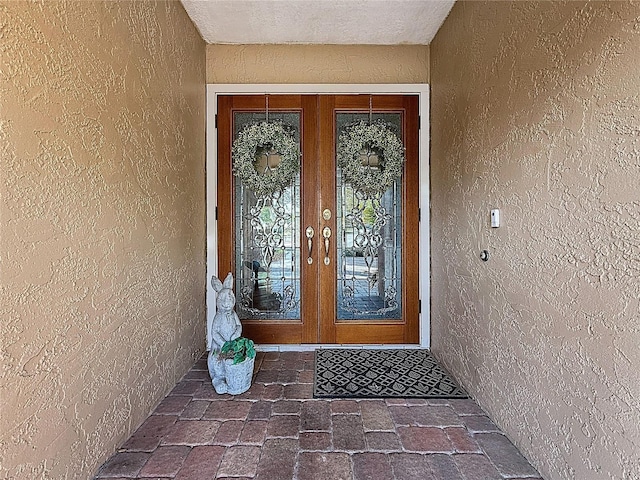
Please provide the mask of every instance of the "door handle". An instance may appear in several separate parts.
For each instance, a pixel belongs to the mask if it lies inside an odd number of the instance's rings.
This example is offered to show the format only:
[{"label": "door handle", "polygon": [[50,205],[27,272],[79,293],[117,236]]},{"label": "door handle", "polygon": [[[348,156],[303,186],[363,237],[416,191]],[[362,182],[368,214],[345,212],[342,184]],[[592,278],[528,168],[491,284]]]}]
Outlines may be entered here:
[{"label": "door handle", "polygon": [[331,236],[331,231],[330,227],[326,226],[322,229],[322,234],[324,238],[325,253],[324,262],[325,266],[330,264],[329,251],[329,239]]},{"label": "door handle", "polygon": [[307,262],[310,266],[313,262],[312,253],[313,240],[312,240],[315,232],[312,226],[308,226],[305,232],[307,239],[308,251],[308,255]]}]

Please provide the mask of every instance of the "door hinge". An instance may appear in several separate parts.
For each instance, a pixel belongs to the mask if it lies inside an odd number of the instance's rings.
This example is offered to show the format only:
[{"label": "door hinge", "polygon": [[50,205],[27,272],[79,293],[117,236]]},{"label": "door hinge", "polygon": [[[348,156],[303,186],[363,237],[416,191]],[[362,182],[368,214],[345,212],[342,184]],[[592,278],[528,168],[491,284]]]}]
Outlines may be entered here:
[{"label": "door hinge", "polygon": [[422,307],[421,300],[419,300],[419,311],[418,313],[420,314],[422,310]]},{"label": "door hinge", "polygon": [[216,205],[215,210],[215,219],[217,222],[218,218],[218,208]]},{"label": "door hinge", "polygon": [[214,126],[216,130],[218,127],[218,114],[215,114],[214,121]]},{"label": "door hinge", "polygon": [[419,223],[421,220],[421,208],[419,208],[418,211]]},{"label": "door hinge", "polygon": [[418,118],[418,127],[420,131],[421,129],[421,115],[419,115]]}]

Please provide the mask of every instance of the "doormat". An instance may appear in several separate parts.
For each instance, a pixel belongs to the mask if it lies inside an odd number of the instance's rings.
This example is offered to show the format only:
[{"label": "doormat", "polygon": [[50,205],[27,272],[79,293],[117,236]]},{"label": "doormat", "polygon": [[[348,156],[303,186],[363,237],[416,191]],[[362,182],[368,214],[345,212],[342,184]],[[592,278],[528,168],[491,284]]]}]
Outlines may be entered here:
[{"label": "doormat", "polygon": [[315,398],[384,398],[388,397],[407,398],[469,398],[466,393],[437,362],[428,350],[418,349],[316,349],[315,354],[314,387],[313,393]]}]

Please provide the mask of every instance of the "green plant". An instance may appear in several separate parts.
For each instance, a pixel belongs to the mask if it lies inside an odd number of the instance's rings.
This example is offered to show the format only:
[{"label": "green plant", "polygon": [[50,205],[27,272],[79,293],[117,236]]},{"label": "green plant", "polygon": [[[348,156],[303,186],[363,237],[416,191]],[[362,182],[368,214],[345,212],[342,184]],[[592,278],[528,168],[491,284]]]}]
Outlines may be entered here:
[{"label": "green plant", "polygon": [[373,204],[372,200],[368,199],[365,204],[363,211],[362,218],[364,224],[369,226],[373,225],[376,219],[376,215]]},{"label": "green plant", "polygon": [[233,363],[234,365],[242,362],[248,358],[254,358],[256,354],[253,341],[244,337],[239,337],[233,340],[226,341],[221,348],[220,355],[225,359],[233,359]]}]

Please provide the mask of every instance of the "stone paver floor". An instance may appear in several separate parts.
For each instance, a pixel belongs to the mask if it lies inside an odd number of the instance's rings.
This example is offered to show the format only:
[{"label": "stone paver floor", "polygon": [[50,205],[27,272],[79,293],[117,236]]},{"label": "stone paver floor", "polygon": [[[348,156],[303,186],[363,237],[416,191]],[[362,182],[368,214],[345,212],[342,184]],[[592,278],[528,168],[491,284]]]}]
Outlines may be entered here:
[{"label": "stone paver floor", "polygon": [[237,396],[217,395],[213,389],[208,374],[205,357],[199,360],[136,432],[100,469],[96,479],[193,479],[252,478],[264,480],[413,480],[448,480],[541,479],[539,475],[473,400],[376,399],[372,400],[335,399],[319,400],[312,398],[313,352],[266,352],[257,355],[255,380],[249,392]]}]

